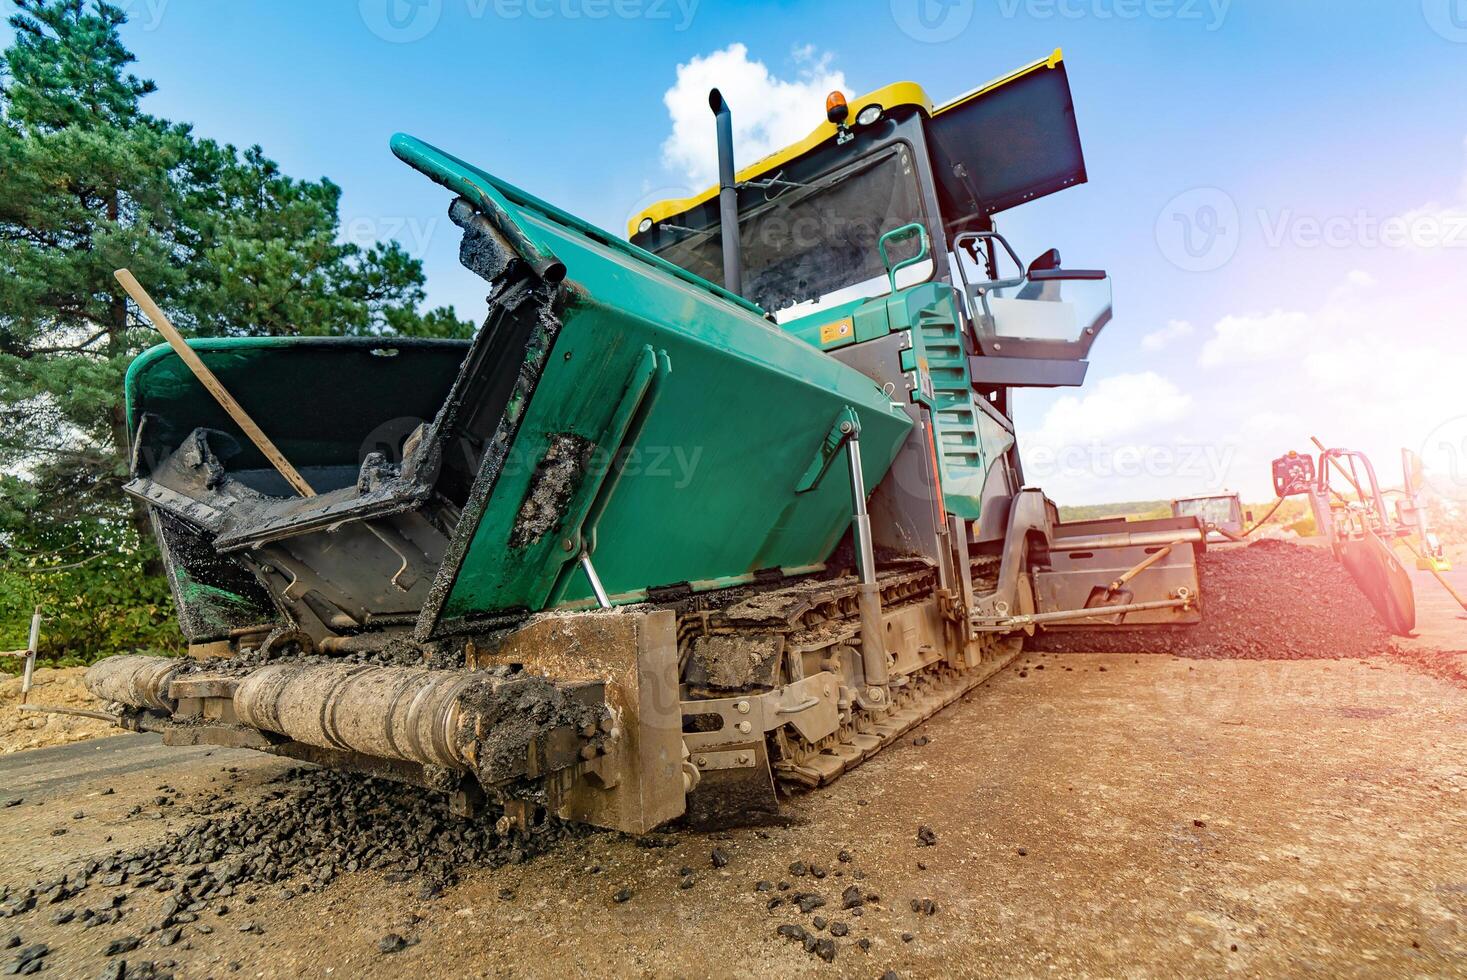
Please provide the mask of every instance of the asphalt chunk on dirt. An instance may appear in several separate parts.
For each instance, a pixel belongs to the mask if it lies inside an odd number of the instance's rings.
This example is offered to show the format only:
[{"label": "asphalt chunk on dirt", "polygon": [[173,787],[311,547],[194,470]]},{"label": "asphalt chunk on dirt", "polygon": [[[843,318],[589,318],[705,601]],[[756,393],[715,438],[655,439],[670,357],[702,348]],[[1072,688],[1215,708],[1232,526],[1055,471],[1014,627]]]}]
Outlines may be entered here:
[{"label": "asphalt chunk on dirt", "polygon": [[1073,652],[1156,653],[1198,659],[1292,660],[1365,659],[1391,654],[1391,637],[1347,571],[1325,549],[1266,538],[1246,546],[1213,548],[1197,558],[1203,618],[1197,625],[1164,629],[1084,628],[1042,631],[1025,644],[1033,652],[1069,653]]},{"label": "asphalt chunk on dirt", "polygon": [[[379,872],[386,883],[425,879],[421,895],[432,899],[467,872],[519,863],[570,838],[588,836],[589,829],[554,822],[530,835],[499,835],[489,822],[464,819],[449,812],[446,796],[349,773],[309,768],[288,769],[261,798],[242,806],[217,793],[193,803],[194,823],[154,843],[132,850],[118,850],[78,862],[66,873],[24,885],[0,882],[0,916],[10,917],[69,902],[50,922],[79,931],[113,923],[132,912],[135,898],[152,891],[168,895],[147,928],[156,947],[171,947],[187,934],[209,934],[200,925],[200,916],[224,917],[235,900],[251,906],[265,893],[286,901],[326,887],[337,877],[363,871]],[[134,951],[143,938],[131,934],[106,943],[101,955],[109,957]],[[238,932],[263,935],[265,930],[253,919],[236,925]],[[155,797],[156,805],[173,805],[172,797]]]}]

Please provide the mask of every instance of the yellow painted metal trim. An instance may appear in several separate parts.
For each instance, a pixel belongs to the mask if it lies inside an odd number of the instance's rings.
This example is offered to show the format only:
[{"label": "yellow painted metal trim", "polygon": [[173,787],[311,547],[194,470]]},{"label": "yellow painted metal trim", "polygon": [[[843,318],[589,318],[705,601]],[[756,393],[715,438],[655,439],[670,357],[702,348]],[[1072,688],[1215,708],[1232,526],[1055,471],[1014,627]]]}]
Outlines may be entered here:
[{"label": "yellow painted metal trim", "polygon": [[[866,106],[876,102],[888,110],[902,106],[915,106],[930,117],[961,105],[1041,69],[1053,69],[1063,62],[1062,50],[1057,47],[1048,58],[1035,61],[935,108],[922,87],[912,82],[897,82],[849,101],[852,120]],[[818,126],[803,140],[769,155],[737,172],[736,180],[740,182],[756,179],[790,162],[836,136],[838,127],[827,121]],[[650,219],[655,223],[686,212],[716,197],[720,189],[716,185],[692,197],[655,202],[629,220],[627,234],[630,239],[644,220]]]},{"label": "yellow painted metal trim", "polygon": [[[755,179],[786,164],[836,136],[838,127],[826,120],[801,141],[770,154],[737,172],[736,180],[740,182]],[[915,106],[930,116],[932,112],[932,103],[922,88],[914,82],[897,82],[849,101],[852,121],[868,104],[877,103],[889,110],[901,106]],[[715,185],[690,198],[661,200],[632,217],[628,223],[628,236],[634,235],[642,221],[647,218],[659,222],[692,209],[716,197],[720,189]]]},{"label": "yellow painted metal trim", "polygon": [[1016,81],[1042,69],[1053,69],[1059,66],[1063,61],[1062,49],[1056,48],[1048,58],[1040,59],[985,84],[937,107],[931,115],[939,115]]}]

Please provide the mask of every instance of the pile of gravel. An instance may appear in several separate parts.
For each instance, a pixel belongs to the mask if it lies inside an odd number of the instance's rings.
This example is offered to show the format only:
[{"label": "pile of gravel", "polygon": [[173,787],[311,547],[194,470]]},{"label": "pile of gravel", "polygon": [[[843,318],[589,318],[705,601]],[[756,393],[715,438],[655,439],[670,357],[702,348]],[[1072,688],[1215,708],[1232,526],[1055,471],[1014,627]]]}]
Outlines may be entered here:
[{"label": "pile of gravel", "polygon": [[1213,548],[1198,558],[1203,622],[1191,627],[1118,629],[1102,627],[1042,632],[1028,642],[1027,649],[1040,652],[1160,653],[1199,659],[1359,659],[1390,654],[1391,637],[1347,571],[1324,549],[1266,538],[1245,547]]},{"label": "pile of gravel", "polygon": [[300,769],[288,773],[281,788],[247,807],[228,809],[135,857],[163,866],[206,866],[206,874],[234,883],[270,883],[299,877],[323,886],[340,873],[371,869],[413,873],[440,884],[450,882],[458,869],[520,862],[570,831],[556,823],[528,838],[498,835],[487,820],[469,820],[449,812],[447,796],[396,783],[332,770]]}]

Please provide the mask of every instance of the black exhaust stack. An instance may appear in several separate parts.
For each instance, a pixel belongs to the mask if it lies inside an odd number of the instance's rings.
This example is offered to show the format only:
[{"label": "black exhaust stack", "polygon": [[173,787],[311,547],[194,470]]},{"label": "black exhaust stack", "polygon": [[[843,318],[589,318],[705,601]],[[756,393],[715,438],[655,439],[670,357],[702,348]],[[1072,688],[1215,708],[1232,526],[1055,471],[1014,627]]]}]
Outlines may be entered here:
[{"label": "black exhaust stack", "polygon": [[742,268],[738,222],[737,191],[735,173],[731,113],[719,90],[714,88],[709,93],[709,104],[716,118],[718,151],[720,199],[720,215],[724,272],[724,287],[730,292],[742,296]]}]

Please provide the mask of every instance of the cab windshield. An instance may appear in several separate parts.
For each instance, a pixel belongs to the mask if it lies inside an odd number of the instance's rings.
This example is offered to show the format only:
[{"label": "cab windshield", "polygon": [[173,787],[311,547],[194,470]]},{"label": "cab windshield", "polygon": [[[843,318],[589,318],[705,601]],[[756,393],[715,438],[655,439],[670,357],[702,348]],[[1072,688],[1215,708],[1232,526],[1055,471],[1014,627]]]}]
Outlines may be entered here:
[{"label": "cab windshield", "polygon": [[[882,233],[923,220],[920,191],[908,146],[901,142],[817,177],[798,181],[778,173],[747,182],[740,187],[740,230],[745,296],[784,321],[838,302],[886,292],[886,272],[877,245]],[[664,222],[660,230],[671,235],[672,241],[655,250],[664,258],[709,281],[723,285],[723,257],[719,224],[698,230]],[[915,237],[889,244],[888,252],[893,262],[914,256],[920,246]],[[899,286],[927,278],[933,269],[929,260],[903,271]]]}]

